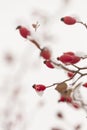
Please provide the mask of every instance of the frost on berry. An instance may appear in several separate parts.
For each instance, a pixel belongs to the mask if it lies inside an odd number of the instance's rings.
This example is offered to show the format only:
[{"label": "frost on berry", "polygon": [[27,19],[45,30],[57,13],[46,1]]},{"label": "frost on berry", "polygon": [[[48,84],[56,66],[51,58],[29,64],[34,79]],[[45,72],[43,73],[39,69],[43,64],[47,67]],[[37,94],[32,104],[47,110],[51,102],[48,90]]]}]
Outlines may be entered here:
[{"label": "frost on berry", "polygon": [[61,20],[62,21],[66,24],[68,25],[72,25],[76,23],[77,22],[75,18],[70,16],[64,16],[66,17],[62,17]]},{"label": "frost on berry", "polygon": [[52,58],[51,57],[51,51],[46,47],[45,47],[41,50],[40,55],[40,56],[47,60],[48,59]]}]

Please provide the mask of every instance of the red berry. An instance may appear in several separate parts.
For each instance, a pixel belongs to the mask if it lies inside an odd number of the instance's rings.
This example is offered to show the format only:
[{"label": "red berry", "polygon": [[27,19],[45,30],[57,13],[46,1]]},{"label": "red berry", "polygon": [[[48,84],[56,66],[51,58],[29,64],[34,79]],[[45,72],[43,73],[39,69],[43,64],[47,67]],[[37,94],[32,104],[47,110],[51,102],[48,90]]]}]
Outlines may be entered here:
[{"label": "red berry", "polygon": [[61,56],[56,59],[59,60],[65,64],[74,64],[80,61],[81,58],[77,56],[73,53],[69,52],[65,53]]},{"label": "red berry", "polygon": [[31,35],[31,32],[26,28],[22,26],[17,26],[18,27],[15,29],[19,29],[19,31],[20,35],[24,38],[26,38]]},{"label": "red berry", "polygon": [[87,88],[87,82],[82,85]]},{"label": "red berry", "polygon": [[56,59],[59,60],[65,64],[70,64],[72,62],[73,58],[73,56],[68,54],[65,54],[61,56]]},{"label": "red berry", "polygon": [[46,88],[47,87],[41,84],[34,84],[32,87],[37,91],[44,91]]},{"label": "red berry", "polygon": [[44,63],[46,66],[53,69],[54,67],[52,63],[50,62],[52,61],[46,60],[45,59]]},{"label": "red berry", "polygon": [[41,50],[40,55],[41,56],[45,59],[46,59],[46,60],[51,58],[51,53],[49,49],[45,47]]},{"label": "red berry", "polygon": [[70,16],[64,16],[66,17],[62,17],[61,20],[62,21],[66,24],[68,25],[72,25],[76,23],[77,22],[76,19]]},{"label": "red berry", "polygon": [[74,73],[73,72],[69,72],[67,73],[68,77],[72,78],[74,75]]},{"label": "red berry", "polygon": [[75,64],[79,62],[81,58],[77,56],[73,56],[73,61],[72,59],[71,64]]}]

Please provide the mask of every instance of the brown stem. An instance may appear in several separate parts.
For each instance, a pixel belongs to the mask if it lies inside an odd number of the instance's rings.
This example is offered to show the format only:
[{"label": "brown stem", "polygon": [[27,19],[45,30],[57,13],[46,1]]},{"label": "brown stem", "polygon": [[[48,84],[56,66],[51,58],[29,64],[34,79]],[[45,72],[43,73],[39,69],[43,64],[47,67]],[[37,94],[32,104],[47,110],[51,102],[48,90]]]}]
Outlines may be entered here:
[{"label": "brown stem", "polygon": [[85,26],[87,30],[87,24],[82,22],[83,21],[79,21],[76,23],[79,23]]},{"label": "brown stem", "polygon": [[34,44],[35,44],[38,49],[41,50],[39,43],[35,40],[33,39],[28,39]]},{"label": "brown stem", "polygon": [[51,85],[46,87],[48,88],[59,84],[62,83],[69,81],[74,78],[77,73],[77,71],[73,76],[73,77],[66,79],[63,81],[59,83],[57,82],[58,83],[54,83]]},{"label": "brown stem", "polygon": [[80,69],[78,66],[78,70],[72,70],[68,68],[61,64],[59,64],[51,60],[52,63],[57,66],[65,70],[66,71],[71,71],[69,72],[77,73],[81,75],[81,74],[80,71],[79,73]]}]

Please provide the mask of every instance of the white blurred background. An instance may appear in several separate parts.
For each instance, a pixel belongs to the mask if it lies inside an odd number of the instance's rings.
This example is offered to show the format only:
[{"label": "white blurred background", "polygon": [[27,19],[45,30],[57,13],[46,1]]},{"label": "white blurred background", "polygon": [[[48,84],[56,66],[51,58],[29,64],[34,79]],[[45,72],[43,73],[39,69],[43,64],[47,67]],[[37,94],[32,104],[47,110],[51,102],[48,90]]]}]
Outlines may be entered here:
[{"label": "white blurred background", "polygon": [[[65,51],[74,51],[74,52],[78,51],[87,52],[86,46],[87,42],[87,31],[84,26],[80,25],[81,24],[76,24],[72,26],[68,26],[62,23],[60,20],[61,17],[68,15],[74,16],[82,21],[87,23],[87,0],[6,0],[0,0],[0,130],[87,130],[87,120],[85,111],[72,109],[71,107],[64,103],[58,104],[59,94],[52,88],[47,89],[43,95],[44,96],[39,96],[32,88],[32,84],[41,84],[50,85],[56,82],[62,81],[66,77],[64,72],[56,69],[52,70],[46,67],[43,63],[41,58],[40,58],[38,49],[31,43],[21,37],[16,29],[17,25],[22,25],[28,27],[32,32],[32,33],[39,42],[42,47],[47,46],[52,50],[53,58],[55,59],[61,53]],[[40,27],[36,31],[32,28],[32,24],[38,22],[40,23]],[[58,112],[62,112],[64,116],[64,119],[60,120],[56,115]],[[73,129],[78,124],[82,125],[81,129]],[[56,128],[58,129],[51,129]],[[86,91],[87,94],[87,90]]]}]

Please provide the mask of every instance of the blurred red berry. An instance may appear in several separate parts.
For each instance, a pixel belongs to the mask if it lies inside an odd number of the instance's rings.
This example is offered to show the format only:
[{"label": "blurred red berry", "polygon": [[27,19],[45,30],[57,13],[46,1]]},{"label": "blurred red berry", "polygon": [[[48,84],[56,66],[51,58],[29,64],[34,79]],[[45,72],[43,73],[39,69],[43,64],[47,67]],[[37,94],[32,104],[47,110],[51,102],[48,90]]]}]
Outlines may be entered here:
[{"label": "blurred red berry", "polygon": [[61,98],[57,101],[60,102],[66,102],[71,103],[72,102],[72,98],[70,97],[61,96]]},{"label": "blurred red berry", "polygon": [[73,107],[77,109],[81,108],[79,107],[81,106],[77,103],[72,103]]},{"label": "blurred red berry", "polygon": [[52,63],[50,62],[52,61],[46,60],[45,59],[44,63],[46,66],[53,69],[54,67]]},{"label": "blurred red berry", "polygon": [[82,85],[87,88],[87,82]]},{"label": "blurred red berry", "polygon": [[81,128],[81,124],[77,124],[75,127],[75,130],[80,130]]},{"label": "blurred red berry", "polygon": [[61,20],[62,21],[66,24],[68,25],[72,25],[76,23],[77,22],[76,19],[70,16],[64,16],[66,17],[62,17]]},{"label": "blurred red berry", "polygon": [[51,53],[49,49],[45,47],[41,50],[40,55],[41,56],[45,59],[46,59],[46,60],[51,58]]},{"label": "blurred red berry", "polygon": [[46,88],[46,86],[41,84],[34,84],[32,87],[37,91],[44,91]]},{"label": "blurred red berry", "polygon": [[11,63],[13,62],[14,58],[12,54],[8,53],[6,55],[5,53],[5,58],[6,62]]},{"label": "blurred red berry", "polygon": [[72,98],[70,97],[66,97],[66,102],[71,103],[72,102]]},{"label": "blurred red berry", "polygon": [[20,29],[19,30],[20,35],[24,38],[26,38],[31,35],[31,32],[25,27],[19,25],[19,27],[18,25],[16,29]]},{"label": "blurred red berry", "polygon": [[58,118],[63,118],[63,114],[60,112],[58,112],[57,115]]},{"label": "blurred red berry", "polygon": [[59,102],[65,102],[66,100],[67,99],[63,96],[62,95],[58,101]]}]

